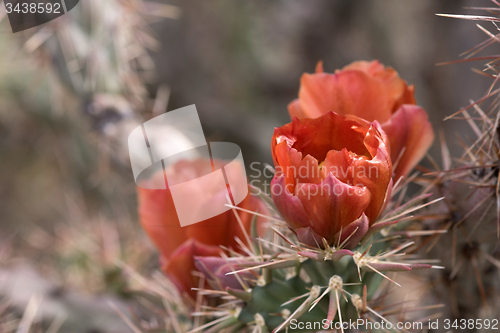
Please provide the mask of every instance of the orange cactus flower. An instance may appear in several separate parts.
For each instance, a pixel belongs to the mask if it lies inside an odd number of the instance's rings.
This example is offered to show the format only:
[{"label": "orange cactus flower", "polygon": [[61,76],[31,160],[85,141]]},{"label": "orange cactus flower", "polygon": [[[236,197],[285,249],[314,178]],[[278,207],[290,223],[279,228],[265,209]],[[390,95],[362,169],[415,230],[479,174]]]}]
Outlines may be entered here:
[{"label": "orange cactus flower", "polygon": [[397,179],[408,174],[424,156],[434,140],[434,133],[425,110],[415,105],[414,86],[406,83],[393,68],[383,66],[377,60],[369,62],[365,61],[355,62],[332,74],[324,73],[322,63],[319,62],[315,73],[311,74],[306,73],[302,76],[298,99],[291,102],[288,107],[290,116],[300,118],[317,118],[331,111],[345,115],[354,115],[371,122],[377,120],[389,138],[392,162],[398,161],[394,171]]},{"label": "orange cactus flower", "polygon": [[[246,237],[238,221],[239,217],[245,230],[249,233],[254,215],[238,210],[238,219],[231,210],[201,222],[183,227],[181,228],[170,190],[146,189],[138,187],[139,210],[139,217],[142,226],[160,252],[163,270],[177,286],[181,292],[188,292],[192,297],[195,293],[191,292],[191,287],[197,287],[197,279],[190,273],[195,269],[194,262],[194,256],[220,256],[221,250],[220,245],[231,248],[237,251],[240,249],[235,237],[246,243]],[[182,160],[174,164],[171,168],[167,169],[168,179],[174,179],[178,183],[182,182],[184,177],[190,179],[205,175],[212,171],[210,163],[205,160],[188,161]],[[263,202],[253,195],[248,195],[238,206],[245,209],[266,214],[267,210]],[[150,181],[164,181],[164,176],[162,172],[153,176]],[[258,218],[257,222],[260,232],[264,232],[263,218]],[[215,196],[213,200],[225,199],[225,192]]]},{"label": "orange cactus flower", "polygon": [[244,290],[243,284],[251,281],[255,282],[257,279],[253,272],[247,271],[242,272],[237,275],[235,274],[227,275],[227,273],[234,271],[240,264],[251,263],[252,261],[237,258],[233,258],[228,260],[224,258],[212,256],[200,256],[195,258],[194,266],[203,274],[210,285],[215,290],[226,290],[227,287],[236,290]]},{"label": "orange cactus flower", "polygon": [[392,187],[392,165],[387,144],[387,138],[377,121],[371,123],[358,117],[338,115],[332,111],[315,119],[308,118],[302,119],[294,118],[292,122],[276,129],[272,139],[272,153],[276,172],[271,184],[271,194],[278,211],[297,234],[299,240],[312,246],[321,245],[323,237],[330,244],[341,243],[346,237],[351,236],[347,247],[355,247],[384,209]]}]

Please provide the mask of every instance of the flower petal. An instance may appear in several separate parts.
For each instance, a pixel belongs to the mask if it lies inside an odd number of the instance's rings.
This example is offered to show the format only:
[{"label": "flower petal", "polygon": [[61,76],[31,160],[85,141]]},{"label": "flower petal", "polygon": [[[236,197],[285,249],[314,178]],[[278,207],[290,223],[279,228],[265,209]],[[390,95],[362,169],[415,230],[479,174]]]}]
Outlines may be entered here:
[{"label": "flower petal", "polygon": [[306,228],[310,226],[310,220],[307,212],[303,206],[299,198],[291,193],[286,186],[285,176],[275,176],[271,182],[271,195],[277,209],[280,214],[288,223],[293,229]]},{"label": "flower petal", "polygon": [[416,104],[414,96],[414,85],[408,86],[406,82],[402,80],[396,71],[390,67],[386,67],[376,60],[371,61],[357,61],[346,66],[341,70],[360,70],[365,72],[371,76],[380,80],[380,82],[384,84],[393,103],[391,107],[391,111],[394,112],[403,104]]},{"label": "flower petal", "polygon": [[307,227],[305,228],[299,228],[295,230],[294,230],[296,234],[299,241],[300,242],[310,246],[314,248],[322,248],[324,247],[323,242],[323,237],[322,237],[318,235],[313,231],[311,227]]},{"label": "flower petal", "polygon": [[365,212],[371,224],[375,223],[383,208],[386,202],[386,193],[392,177],[392,165],[387,148],[376,128],[373,125],[368,132],[364,141],[371,154],[375,154],[370,159],[363,156],[358,156],[344,149],[340,152],[332,151],[328,153],[324,163],[324,167],[341,181],[348,184],[365,187],[371,192],[371,200]]},{"label": "flower petal", "polygon": [[365,120],[352,116],[347,116],[339,115],[333,112],[330,112],[319,118],[313,119],[300,119],[296,118],[290,123],[275,129],[272,141],[272,146],[273,160],[276,165],[280,165],[277,156],[276,146],[286,143],[290,148],[294,148],[304,156],[310,155],[320,162],[324,160],[329,150],[340,150],[345,148],[359,155],[371,156],[365,145],[364,139],[369,128],[368,124]]},{"label": "flower petal", "polygon": [[[206,256],[194,257],[194,266],[203,274],[214,290],[224,290],[228,287],[235,290],[243,290],[243,287],[236,276],[235,274],[227,275],[226,274],[238,269],[238,265],[244,261],[235,261],[233,260],[229,261],[219,256],[215,257]],[[254,280],[255,276],[249,271],[238,273],[238,275],[243,281]]]},{"label": "flower petal", "polygon": [[350,250],[346,249],[342,249],[335,251],[332,255],[332,261],[335,262],[340,261],[343,257],[347,255],[349,256],[353,256],[353,254]]},{"label": "flower petal", "polygon": [[277,162],[276,169],[276,175],[284,175],[286,183],[290,192],[294,192],[295,185],[300,182],[305,183],[309,182],[316,183],[320,183],[322,179],[318,162],[315,158],[310,155],[306,155],[302,160],[302,153],[293,148],[290,148],[286,141],[284,141],[275,146],[274,150]]},{"label": "flower petal", "polygon": [[[161,190],[154,190],[138,187],[139,211],[140,221],[144,229],[159,250],[163,257],[168,258],[182,243],[191,238],[203,244],[218,246],[223,245],[238,250],[239,246],[235,239],[237,237],[244,241],[247,240],[233,211],[230,210],[206,220],[189,226],[181,227],[177,215],[174,203],[169,189]],[[210,163],[203,163],[207,160],[181,161],[173,165],[173,167],[169,172],[180,181],[186,177],[191,179],[206,173],[207,164],[211,171]],[[258,211],[266,216],[268,210],[263,202],[257,196],[249,195],[237,206],[252,211]],[[247,232],[249,232],[254,215],[243,211],[237,211]],[[218,202],[222,204],[226,202],[227,190],[214,195],[208,204]],[[153,175],[151,181],[164,181],[163,172]],[[259,217],[257,221],[260,233],[263,234],[264,230],[263,224],[264,218]]]},{"label": "flower petal", "polygon": [[[434,140],[434,133],[425,110],[420,107],[413,105],[403,105],[397,111],[390,120],[382,124],[383,129],[389,138],[391,151],[391,157],[394,162],[399,159],[399,161],[394,171],[396,181],[401,176],[406,176],[417,164],[425,155]],[[403,155],[399,156],[405,147]]]}]

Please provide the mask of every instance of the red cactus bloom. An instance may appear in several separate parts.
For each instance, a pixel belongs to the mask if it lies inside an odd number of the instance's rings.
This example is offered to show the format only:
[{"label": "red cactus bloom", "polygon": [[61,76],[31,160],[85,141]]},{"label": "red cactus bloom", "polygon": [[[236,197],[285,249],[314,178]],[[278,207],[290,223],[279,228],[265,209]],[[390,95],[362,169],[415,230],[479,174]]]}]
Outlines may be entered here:
[{"label": "red cactus bloom", "polygon": [[[237,251],[241,248],[234,238],[237,237],[246,243],[246,238],[233,211],[231,210],[201,222],[183,227],[180,226],[171,194],[168,188],[164,190],[155,190],[138,187],[139,210],[139,216],[142,226],[160,252],[164,271],[182,292],[188,292],[192,295],[191,288],[197,286],[197,280],[190,272],[195,269],[193,256],[219,256],[221,251],[220,245],[232,248]],[[173,179],[180,184],[184,178],[191,179],[208,174],[211,170],[211,164],[205,160],[200,160],[190,161],[181,160],[166,171],[169,179]],[[245,209],[266,214],[267,210],[264,204],[255,196],[249,195],[237,206]],[[238,215],[248,234],[254,214],[238,211]],[[164,176],[163,173],[152,176],[151,182],[164,181]],[[264,224],[264,218],[257,219],[259,232],[263,232]],[[225,199],[225,192],[214,196],[213,201]]]},{"label": "red cactus bloom", "polygon": [[392,162],[398,161],[395,171],[396,179],[409,173],[423,157],[431,145],[434,139],[434,133],[425,110],[415,105],[414,86],[410,85],[400,78],[396,71],[389,67],[385,67],[377,61],[358,61],[338,70],[334,74],[324,73],[321,61],[318,65],[314,74],[303,74],[299,92],[299,98],[291,102],[288,107],[290,117],[307,118],[317,118],[331,111],[345,115],[354,115],[371,122],[377,120],[389,138]]},{"label": "red cactus bloom", "polygon": [[240,268],[239,265],[246,261],[239,259],[235,260],[218,257],[212,256],[200,256],[195,258],[195,266],[206,278],[214,290],[225,290],[227,287],[235,290],[244,290],[242,283],[248,283],[248,281],[256,280],[256,276],[249,271],[247,271],[236,274],[227,275],[227,273],[234,271]]},{"label": "red cactus bloom", "polygon": [[330,112],[315,119],[306,118],[301,120],[296,118],[290,123],[275,129],[272,141],[272,151],[276,172],[271,184],[271,193],[276,207],[286,221],[295,231],[301,241],[310,245],[322,245],[322,237],[332,244],[336,244],[357,231],[349,240],[349,246],[355,246],[378,217],[385,206],[391,187],[392,166],[385,134],[376,121],[372,123],[354,116],[345,116]]}]

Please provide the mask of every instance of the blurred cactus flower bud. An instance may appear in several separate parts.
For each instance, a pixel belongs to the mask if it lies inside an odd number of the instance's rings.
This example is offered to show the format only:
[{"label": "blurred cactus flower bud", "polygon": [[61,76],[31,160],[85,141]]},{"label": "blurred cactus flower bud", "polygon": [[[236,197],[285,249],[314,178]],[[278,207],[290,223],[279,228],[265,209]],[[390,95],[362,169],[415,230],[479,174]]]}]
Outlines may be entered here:
[{"label": "blurred cactus flower bud", "polygon": [[[198,287],[197,278],[190,273],[195,270],[194,261],[194,256],[219,256],[222,250],[221,245],[239,252],[241,248],[235,237],[246,243],[247,237],[242,229],[242,225],[249,235],[254,214],[237,210],[238,217],[232,209],[201,222],[181,227],[171,194],[169,189],[149,189],[138,187],[139,210],[139,217],[142,226],[160,252],[163,270],[181,292],[186,292],[193,296],[192,287]],[[205,175],[212,171],[210,160],[200,159],[193,160],[180,160],[166,170],[169,181],[174,179],[176,183],[182,183],[184,178],[189,180],[199,176]],[[266,214],[267,210],[264,203],[256,197],[250,194],[237,206],[250,211]],[[223,199],[227,204],[227,189],[225,188],[219,193],[213,193],[210,188],[198,188],[193,190],[211,191],[212,195],[208,202],[203,203],[203,205],[220,204]],[[147,181],[152,182],[164,182],[164,172],[158,172]],[[265,218],[256,218],[258,232],[263,233]],[[190,197],[186,191],[185,202],[192,202]],[[215,159],[214,164],[219,163]]]}]

